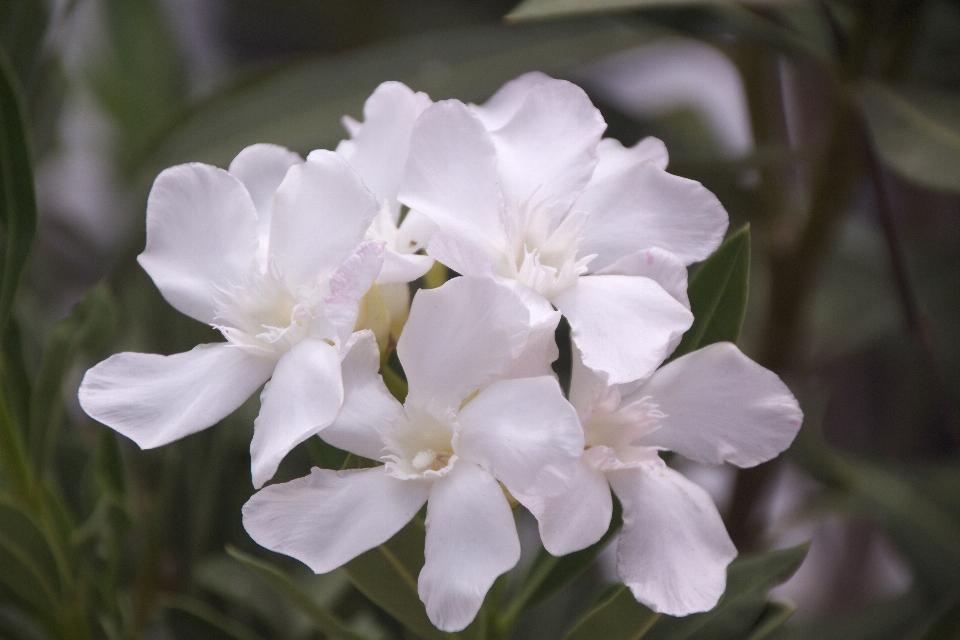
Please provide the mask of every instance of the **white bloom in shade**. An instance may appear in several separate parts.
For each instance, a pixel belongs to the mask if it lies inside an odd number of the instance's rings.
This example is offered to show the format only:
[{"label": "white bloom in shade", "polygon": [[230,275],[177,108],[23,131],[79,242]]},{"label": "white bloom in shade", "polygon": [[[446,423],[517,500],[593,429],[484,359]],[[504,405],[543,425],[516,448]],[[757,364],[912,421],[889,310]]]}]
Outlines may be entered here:
[{"label": "white bloom in shade", "polygon": [[343,360],[344,405],[336,421],[319,435],[332,444],[358,455],[384,462],[382,466],[362,470],[336,471],[314,469],[309,477],[267,487],[253,496],[243,509],[244,528],[259,545],[301,560],[319,574],[333,570],[363,552],[388,540],[427,503],[425,562],[417,585],[431,622],[444,631],[462,630],[475,616],[495,578],[517,563],[521,551],[512,512],[500,483],[510,491],[546,498],[561,492],[583,453],[583,431],[573,407],[565,400],[554,377],[501,379],[509,364],[523,351],[529,332],[526,307],[513,293],[489,279],[462,277],[417,294],[397,349],[410,387],[405,405],[398,403],[375,376],[380,359],[372,334],[365,332]]},{"label": "white bloom in shade", "polygon": [[682,303],[686,295],[671,296],[670,283],[685,282],[685,266],[708,256],[720,244],[728,224],[727,214],[715,196],[696,182],[666,173],[667,153],[661,142],[647,138],[629,150],[612,140],[600,140],[606,124],[583,91],[571,83],[533,73],[508,83],[483,106],[468,106],[454,100],[438,102],[424,110],[413,129],[406,171],[399,195],[400,201],[432,219],[440,227],[428,245],[428,253],[461,274],[493,277],[513,285],[528,301],[539,300],[539,309],[531,307],[534,317],[545,317],[552,304],[566,316],[586,364],[615,384],[646,377],[672,350],[693,319]]},{"label": "white bloom in shade", "polygon": [[433,264],[433,259],[416,253],[425,246],[436,226],[416,211],[410,211],[401,219],[401,206],[397,197],[409,151],[410,137],[415,120],[432,102],[426,93],[413,91],[402,83],[391,81],[382,83],[367,100],[364,106],[364,122],[360,123],[348,116],[343,117],[343,124],[352,138],[341,142],[335,151],[348,160],[380,202],[380,210],[367,233],[368,239],[385,242],[384,265],[376,283],[381,284],[410,282],[425,274]]},{"label": "white bloom in shade", "polygon": [[379,208],[375,197],[343,158],[332,152],[315,153],[307,163],[288,150],[272,145],[255,145],[242,150],[227,171],[204,164],[185,164],[166,169],[156,178],[147,203],[147,246],[138,259],[167,301],[184,314],[219,329],[227,342],[200,345],[188,352],[169,356],[121,352],[87,371],[79,391],[80,404],[89,415],[135,441],[142,449],[160,446],[213,425],[234,410],[266,381],[251,447],[253,481],[258,488],[275,473],[278,463],[294,446],[334,421],[343,399],[340,349],[350,339],[357,317],[358,302],[382,269],[383,245],[363,239]]},{"label": "white bloom in shade", "polygon": [[623,522],[617,554],[618,574],[638,600],[658,612],[679,616],[711,609],[725,590],[727,564],[738,554],[712,501],[706,491],[664,464],[657,451],[667,449],[705,464],[729,463],[747,468],[771,459],[788,447],[800,428],[802,413],[794,396],[776,375],[747,358],[732,343],[717,343],[686,355],[662,367],[643,383],[609,386],[580,362],[575,350],[570,399],[578,411],[585,432],[586,450],[570,490],[553,497],[513,495],[537,517],[545,549],[558,556],[596,543],[608,527],[612,508],[610,487],[623,505]]}]

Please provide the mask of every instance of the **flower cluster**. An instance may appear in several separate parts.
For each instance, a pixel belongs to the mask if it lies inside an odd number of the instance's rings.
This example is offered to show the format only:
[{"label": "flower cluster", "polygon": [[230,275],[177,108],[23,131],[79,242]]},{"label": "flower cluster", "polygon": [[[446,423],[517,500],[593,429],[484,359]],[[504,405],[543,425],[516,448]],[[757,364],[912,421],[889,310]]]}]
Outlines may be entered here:
[{"label": "flower cluster", "polygon": [[[661,142],[650,137],[629,148],[602,136],[606,124],[581,88],[534,72],[508,83],[483,106],[431,99],[398,83],[385,83],[367,100],[363,123],[344,118],[350,137],[334,151],[316,150],[306,158],[271,144],[244,148],[226,171],[199,163],[173,167],[158,175],[147,204],[147,246],[138,259],[166,299],[180,311],[219,330],[226,340],[172,356],[132,353],[116,354],[87,372],[78,394],[85,412],[146,448],[160,446],[219,422],[265,382],[250,451],[255,494],[243,508],[244,527],[256,542],[326,573],[389,539],[427,505],[425,561],[417,586],[431,621],[445,631],[461,630],[474,618],[495,578],[515,565],[521,552],[510,497],[536,516],[544,547],[559,556],[595,543],[610,526],[613,490],[624,508],[617,560],[619,575],[639,600],[658,611],[679,616],[712,608],[724,590],[726,568],[737,552],[706,492],[666,465],[659,454],[666,449],[704,463],[752,466],[774,457],[791,443],[803,418],[796,401],[777,376],[749,360],[732,343],[715,344],[662,365],[691,324],[686,267],[714,252],[727,230],[727,214],[716,198],[698,183],[667,173],[667,151]],[[308,477],[263,488],[289,450],[313,435],[377,465],[341,471],[314,469]],[[570,324],[574,372],[565,396],[550,366],[559,354],[554,335],[562,314]],[[402,405],[388,390],[378,372],[393,343],[410,389]],[[461,275],[410,300],[408,284],[426,273],[435,260]],[[374,332],[363,309],[373,295],[391,320]]]}]

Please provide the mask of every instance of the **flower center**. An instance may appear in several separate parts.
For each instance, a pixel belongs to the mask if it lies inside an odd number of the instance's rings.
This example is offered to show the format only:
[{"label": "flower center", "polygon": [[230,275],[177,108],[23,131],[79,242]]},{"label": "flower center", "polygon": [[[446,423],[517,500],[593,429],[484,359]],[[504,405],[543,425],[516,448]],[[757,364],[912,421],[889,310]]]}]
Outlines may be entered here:
[{"label": "flower center", "polygon": [[496,266],[500,275],[518,280],[549,299],[575,284],[578,278],[587,271],[587,265],[595,256],[587,256],[577,260],[577,253],[588,214],[579,211],[559,212],[556,208],[544,203],[533,205],[529,201],[508,218],[512,224],[507,224],[507,234],[510,241],[512,254]]},{"label": "flower center", "polygon": [[405,406],[406,415],[397,422],[383,437],[387,453],[384,457],[388,468],[393,475],[404,479],[442,475],[456,460],[455,448],[456,436],[452,412],[438,412],[439,414],[413,406]]},{"label": "flower center", "polygon": [[666,416],[658,407],[649,396],[622,402],[619,393],[616,389],[611,389],[607,396],[597,402],[590,417],[584,422],[585,440],[585,449],[604,448],[612,452],[621,463],[635,462],[656,456],[656,449],[638,444],[639,440],[659,428],[661,422]]}]

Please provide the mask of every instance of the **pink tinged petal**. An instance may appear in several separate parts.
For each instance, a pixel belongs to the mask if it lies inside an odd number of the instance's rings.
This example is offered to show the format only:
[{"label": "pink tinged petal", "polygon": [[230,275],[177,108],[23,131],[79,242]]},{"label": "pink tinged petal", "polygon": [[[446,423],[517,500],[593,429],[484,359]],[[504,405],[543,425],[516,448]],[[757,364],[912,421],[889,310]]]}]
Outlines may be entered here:
[{"label": "pink tinged petal", "polygon": [[147,206],[147,237],[145,250],[138,257],[138,262],[150,276],[166,300],[179,311],[195,319],[210,324],[215,323],[215,299],[220,289],[228,287],[256,267],[256,255],[258,244],[257,213],[249,194],[241,182],[224,170],[204,164],[192,163],[168,168],[157,177],[149,194]]},{"label": "pink tinged petal", "polygon": [[500,128],[508,122],[522,105],[534,86],[547,82],[554,82],[553,78],[541,72],[534,71],[522,75],[517,78],[506,83],[488,100],[482,105],[471,105],[471,109],[478,115],[488,130],[492,131]]},{"label": "pink tinged petal", "polygon": [[319,434],[322,439],[336,447],[363,457],[375,460],[379,459],[383,448],[380,432],[392,424],[403,415],[403,407],[386,388],[379,373],[380,353],[373,333],[369,330],[356,333],[357,338],[343,358],[341,365],[344,396],[339,413],[334,421]]},{"label": "pink tinged petal", "polygon": [[289,168],[304,161],[300,155],[279,145],[260,143],[244,148],[231,163],[228,171],[244,184],[257,210],[259,237],[267,239],[269,232],[273,196],[283,180]]},{"label": "pink tinged petal", "polygon": [[738,555],[718,512],[707,492],[661,462],[646,468],[618,470],[606,473],[610,484],[623,506],[623,527],[620,534],[617,555],[618,574],[639,601],[658,612],[678,617],[714,608],[725,589],[727,565]]},{"label": "pink tinged petal", "polygon": [[777,375],[749,359],[732,343],[717,343],[688,354],[659,369],[635,394],[651,397],[666,417],[662,419],[660,428],[644,438],[640,444],[665,448],[697,461],[712,464],[731,463],[741,467],[751,467],[771,459],[788,447],[799,430],[803,415],[795,397]]},{"label": "pink tinged petal", "polygon": [[309,566],[316,573],[325,573],[337,568],[364,552],[387,541],[417,513],[426,500],[430,487],[427,483],[397,480],[389,475],[383,466],[369,469],[336,471],[313,468],[310,475],[287,483],[271,485],[254,494],[242,509],[244,527],[253,540],[267,549],[293,557]]},{"label": "pink tinged petal", "polygon": [[500,376],[510,362],[522,352],[529,335],[528,321],[529,313],[519,298],[504,286],[485,278],[461,277],[453,279],[436,289],[418,291],[412,303],[409,317],[398,342],[397,353],[407,376],[410,397],[424,406],[459,408],[462,400]]},{"label": "pink tinged petal", "polygon": [[164,445],[213,425],[234,411],[271,376],[276,360],[257,357],[226,343],[200,345],[188,352],[168,356],[127,352],[114,355],[87,371],[79,389],[79,402],[88,415],[136,442],[144,450]]},{"label": "pink tinged petal", "polygon": [[600,141],[597,150],[599,161],[591,178],[591,183],[595,183],[631,167],[643,162],[648,162],[664,171],[667,167],[669,158],[666,146],[661,140],[653,137],[645,137],[632,147],[626,148],[617,140],[613,138],[605,138]]},{"label": "pink tinged petal", "polygon": [[261,395],[261,410],[254,423],[254,434],[250,446],[253,484],[258,489],[274,475],[283,457],[297,445],[333,422],[343,401],[344,393],[342,382],[340,357],[337,349],[325,341],[307,338],[300,341],[281,357],[272,378]]},{"label": "pink tinged petal", "polygon": [[[371,241],[364,241],[351,252],[334,273],[330,277],[328,293],[324,299],[323,312],[327,320],[337,333],[340,344],[345,344],[350,337],[355,327],[359,310],[359,301],[365,295],[380,273],[384,257],[383,243]],[[319,330],[324,331],[323,323],[318,323]]]},{"label": "pink tinged petal", "polygon": [[491,585],[498,576],[515,566],[520,556],[520,545],[512,512],[500,485],[488,473],[477,466],[461,460],[445,476],[434,483],[429,495],[426,523],[425,562],[418,579],[419,593],[431,622],[441,630],[451,632],[462,630],[474,619]]},{"label": "pink tinged petal", "polygon": [[609,486],[605,476],[585,462],[579,461],[575,472],[566,486],[566,490],[555,496],[549,497],[523,494],[511,492],[513,496],[537,518],[542,543],[549,553],[560,556],[583,549],[597,542],[608,529],[612,513],[612,500]]},{"label": "pink tinged petal", "polygon": [[411,131],[417,118],[432,102],[427,94],[413,91],[400,82],[390,81],[380,84],[364,104],[364,122],[356,127],[356,131],[350,131],[352,139],[343,141],[338,145],[336,152],[345,157],[375,195],[382,201],[395,202],[409,151]]},{"label": "pink tinged petal", "polygon": [[692,313],[650,278],[613,275],[580,277],[577,285],[554,297],[553,302],[563,313],[570,323],[573,342],[580,350],[584,365],[604,376],[608,384],[621,384],[644,378],[654,371],[669,355],[681,334],[689,328],[693,319]]},{"label": "pink tinged petal", "polygon": [[522,104],[505,125],[490,134],[496,147],[500,184],[507,208],[523,206],[527,201],[557,203],[562,208],[569,206],[587,183],[597,162],[596,147],[607,124],[582,89],[564,80],[551,80],[535,84],[530,90]]},{"label": "pink tinged petal", "polygon": [[405,175],[398,197],[401,202],[427,216],[443,231],[475,244],[489,255],[496,255],[506,247],[505,232],[501,221],[502,197],[498,185],[497,154],[490,136],[479,119],[463,104],[454,99],[436,103],[423,112],[413,129]]},{"label": "pink tinged petal", "polygon": [[313,286],[334,271],[363,240],[367,230],[379,209],[376,198],[364,185],[360,177],[339,154],[328,151],[312,152],[307,162],[291,167],[276,193],[270,229],[269,255],[280,269],[291,287]]},{"label": "pink tinged petal", "polygon": [[386,248],[383,257],[383,265],[376,279],[377,284],[400,283],[407,283],[422,277],[434,265],[434,259],[428,256],[413,254],[403,254]]},{"label": "pink tinged petal", "polygon": [[466,404],[456,417],[460,427],[456,452],[459,457],[483,467],[510,490],[526,494],[555,495],[561,492],[564,484],[573,474],[583,452],[584,434],[575,410],[566,400],[556,379],[551,376],[494,382]]},{"label": "pink tinged petal", "polygon": [[495,271],[494,264],[490,258],[474,245],[455,236],[441,232],[436,232],[431,238],[427,252],[432,258],[456,272],[464,276],[495,277]]},{"label": "pink tinged petal", "polygon": [[654,280],[686,308],[690,310],[690,305],[687,291],[688,279],[688,272],[685,264],[673,254],[657,247],[652,247],[624,256],[605,268],[597,271],[595,275],[615,275],[642,276]]},{"label": "pink tinged petal", "polygon": [[602,269],[622,257],[640,250],[656,246],[673,253],[686,264],[703,260],[719,246],[729,225],[727,213],[715,195],[697,182],[670,174],[649,163],[640,163],[589,185],[577,201],[576,208],[590,212],[580,249],[581,254],[598,254],[591,264],[591,269]]}]

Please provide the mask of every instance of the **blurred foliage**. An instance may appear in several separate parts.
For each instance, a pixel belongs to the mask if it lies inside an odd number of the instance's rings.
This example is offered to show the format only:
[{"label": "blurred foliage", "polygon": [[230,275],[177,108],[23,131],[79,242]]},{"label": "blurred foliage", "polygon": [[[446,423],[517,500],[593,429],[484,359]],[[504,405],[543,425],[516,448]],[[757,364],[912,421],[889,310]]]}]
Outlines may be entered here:
[{"label": "blurred foliage", "polygon": [[[205,90],[191,80],[198,56],[174,3],[155,0],[7,0],[0,4],[0,218],[3,252],[0,284],[0,638],[124,638],[613,638],[921,640],[956,637],[960,616],[960,218],[960,6],[954,0],[848,0],[722,3],[658,0],[528,0],[515,7],[505,1],[430,0],[422,3],[223,0],[217,27],[204,36],[220,44],[229,72]],[[723,152],[703,110],[686,103],[649,118],[626,114],[594,95],[614,136],[629,145],[647,134],[662,137],[671,151],[671,171],[702,182],[727,206],[734,231],[720,250],[691,273],[690,296],[696,319],[678,354],[720,339],[736,340],[747,353],[785,378],[800,395],[808,420],[786,459],[815,488],[786,497],[799,503],[786,517],[773,515],[787,474],[782,461],[739,473],[726,519],[743,556],[730,566],[727,592],[715,610],[681,619],[656,615],[608,580],[597,560],[616,536],[619,518],[595,547],[555,559],[533,542],[517,569],[495,583],[476,622],[458,635],[433,630],[416,595],[416,576],[423,562],[423,522],[417,518],[394,539],[330,574],[315,576],[298,563],[255,547],[240,525],[240,507],[251,494],[248,450],[256,397],[217,426],[156,451],[142,451],[81,414],[74,395],[84,368],[120,349],[172,354],[218,338],[212,330],[172,311],[137,265],[146,192],[158,171],[178,162],[201,161],[225,166],[245,144],[273,141],[304,153],[342,139],[341,115],[360,116],[364,99],[383,80],[399,80],[434,97],[482,102],[505,81],[531,69],[581,81],[585,63],[669,36],[694,38],[719,48],[737,67],[744,82],[755,146],[742,156]],[[108,191],[115,210],[89,212],[121,231],[110,245],[86,241],[63,210],[37,210],[33,169],[66,150],[64,94],[90,97],[111,123]],[[869,597],[866,553],[842,553],[815,536],[827,521],[864,522],[890,546],[909,576],[901,589]],[[314,439],[288,455],[275,481],[300,477],[313,465],[336,469],[370,464]],[[828,605],[807,613],[766,594],[799,568],[816,590],[836,596]],[[93,60],[78,66],[65,42],[94,14]],[[815,539],[805,566],[806,548],[781,535],[785,520]],[[384,361],[384,376],[400,396],[406,384],[393,355]],[[420,286],[436,286],[447,273],[434,271]],[[84,182],[76,194],[79,208],[93,187]]]}]

